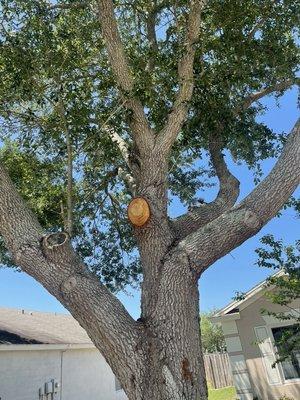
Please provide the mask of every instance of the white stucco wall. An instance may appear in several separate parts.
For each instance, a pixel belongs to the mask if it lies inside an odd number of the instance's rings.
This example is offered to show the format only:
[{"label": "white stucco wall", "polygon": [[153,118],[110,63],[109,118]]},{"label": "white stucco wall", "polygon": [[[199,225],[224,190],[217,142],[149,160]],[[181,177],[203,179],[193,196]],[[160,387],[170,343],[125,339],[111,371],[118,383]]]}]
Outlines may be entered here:
[{"label": "white stucco wall", "polygon": [[[46,383],[54,379],[58,381],[60,385],[58,393],[53,396],[53,400],[127,400],[124,391],[115,391],[115,378],[110,368],[98,351],[93,348],[84,348],[86,349],[32,350],[0,350],[0,400],[39,400],[38,390]],[[50,394],[45,400],[52,400]]]}]

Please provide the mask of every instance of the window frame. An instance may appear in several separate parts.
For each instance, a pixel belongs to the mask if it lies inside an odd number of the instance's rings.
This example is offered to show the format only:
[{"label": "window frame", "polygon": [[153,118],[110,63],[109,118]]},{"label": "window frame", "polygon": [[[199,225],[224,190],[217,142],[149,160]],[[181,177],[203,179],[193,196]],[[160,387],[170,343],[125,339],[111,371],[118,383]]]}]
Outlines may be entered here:
[{"label": "window frame", "polygon": [[[290,320],[289,323],[281,324],[272,324],[268,326],[270,332],[270,336],[272,340],[274,350],[278,353],[278,348],[276,344],[275,338],[273,333],[273,329],[280,329],[288,328],[296,324],[294,323],[290,323]],[[295,378],[290,378],[290,379],[285,377],[284,369],[281,362],[278,362],[278,365],[283,384],[291,384],[295,383],[300,382],[300,376]]]}]

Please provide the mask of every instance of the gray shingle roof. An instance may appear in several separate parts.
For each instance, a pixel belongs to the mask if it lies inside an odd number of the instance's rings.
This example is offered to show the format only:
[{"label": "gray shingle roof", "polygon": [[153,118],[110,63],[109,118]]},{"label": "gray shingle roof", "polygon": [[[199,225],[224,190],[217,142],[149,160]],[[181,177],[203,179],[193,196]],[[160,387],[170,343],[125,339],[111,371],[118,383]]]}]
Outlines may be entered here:
[{"label": "gray shingle roof", "polygon": [[47,344],[90,344],[92,343],[88,336],[84,330],[73,317],[69,315],[20,310],[18,309],[0,308],[0,331],[5,331],[17,335],[21,338]]}]

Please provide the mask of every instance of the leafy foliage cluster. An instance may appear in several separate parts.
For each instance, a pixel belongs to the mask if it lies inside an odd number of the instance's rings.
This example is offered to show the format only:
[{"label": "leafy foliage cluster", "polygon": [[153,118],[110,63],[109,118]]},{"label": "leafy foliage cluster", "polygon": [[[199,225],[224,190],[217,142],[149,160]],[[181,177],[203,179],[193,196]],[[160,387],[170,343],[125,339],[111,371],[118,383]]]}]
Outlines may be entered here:
[{"label": "leafy foliage cluster", "polygon": [[[126,209],[131,193],[118,172],[127,170],[127,166],[106,128],[111,127],[132,147],[129,125],[131,115],[125,109],[117,86],[111,72],[101,34],[96,1],[86,2],[83,7],[76,7],[77,1],[17,0],[0,0],[0,70],[2,83],[0,87],[0,138],[2,142],[0,156],[21,193],[36,213],[43,226],[49,230],[65,229],[67,210],[67,167],[68,163],[67,138],[71,140],[73,175],[72,193],[74,222],[73,239],[74,245],[85,261],[104,283],[114,290],[139,280],[140,268],[136,245],[126,217]],[[277,155],[282,137],[255,119],[263,110],[262,104],[256,103],[248,108],[242,107],[247,96],[283,81],[295,79],[299,55],[297,51],[297,3],[293,0],[278,1],[268,0],[210,0],[203,12],[201,34],[196,45],[195,74],[195,87],[188,119],[170,155],[169,186],[171,196],[177,196],[186,205],[194,204],[199,193],[214,184],[212,167],[207,160],[208,138],[216,133],[221,134],[225,146],[237,161],[243,161],[259,172],[259,161]],[[149,121],[156,133],[164,125],[178,89],[177,68],[178,59],[184,50],[182,40],[186,27],[187,1],[169,1],[117,0],[116,4],[119,27],[134,77],[135,93],[142,101]],[[2,264],[10,264],[9,259],[2,245]],[[154,22],[155,39],[151,38],[150,16]]]},{"label": "leafy foliage cluster", "polygon": [[216,311],[212,309],[212,311],[201,314],[200,322],[201,336],[202,348],[204,353],[218,353],[226,351],[226,345],[224,335],[221,326],[214,324],[210,321],[210,317],[214,315]]}]

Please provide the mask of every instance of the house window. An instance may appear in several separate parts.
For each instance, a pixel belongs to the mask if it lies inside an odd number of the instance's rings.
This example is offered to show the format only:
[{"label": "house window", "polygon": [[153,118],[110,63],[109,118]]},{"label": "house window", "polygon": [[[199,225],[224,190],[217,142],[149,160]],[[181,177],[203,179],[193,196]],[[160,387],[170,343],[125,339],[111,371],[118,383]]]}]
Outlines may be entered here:
[{"label": "house window", "polygon": [[[279,357],[282,358],[281,364],[285,380],[300,379],[300,334],[299,325],[291,325],[289,326],[274,328],[272,330]],[[295,343],[294,347],[291,343]]]}]

